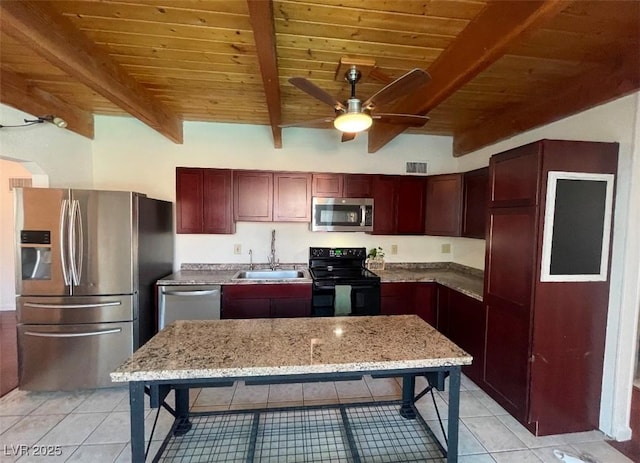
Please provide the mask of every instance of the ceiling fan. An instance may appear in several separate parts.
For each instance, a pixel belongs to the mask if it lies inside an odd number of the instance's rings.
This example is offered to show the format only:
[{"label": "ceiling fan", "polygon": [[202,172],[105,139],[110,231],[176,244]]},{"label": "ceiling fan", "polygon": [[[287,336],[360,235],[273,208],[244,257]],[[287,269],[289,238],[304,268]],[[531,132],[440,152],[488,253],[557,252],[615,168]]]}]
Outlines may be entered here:
[{"label": "ceiling fan", "polygon": [[376,108],[409,94],[431,80],[427,71],[417,68],[412,70],[390,83],[363,102],[356,95],[356,86],[362,75],[356,66],[352,66],[345,72],[345,79],[351,86],[351,97],[342,103],[322,89],[303,77],[293,77],[289,79],[290,83],[311,96],[333,107],[335,112],[335,116],[289,124],[279,125],[283,128],[290,127],[314,127],[325,125],[332,122],[335,128],[342,132],[342,142],[353,140],[357,133],[367,130],[375,119],[385,123],[398,124],[408,127],[422,127],[429,119],[426,115],[398,114],[377,112]]}]

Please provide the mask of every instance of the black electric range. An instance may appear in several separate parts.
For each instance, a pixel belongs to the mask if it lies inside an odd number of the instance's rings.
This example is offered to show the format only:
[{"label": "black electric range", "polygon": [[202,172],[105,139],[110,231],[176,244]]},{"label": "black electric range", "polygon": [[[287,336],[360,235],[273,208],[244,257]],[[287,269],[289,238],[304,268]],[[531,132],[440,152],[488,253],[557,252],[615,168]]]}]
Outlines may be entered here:
[{"label": "black electric range", "polygon": [[[327,248],[311,247],[309,254],[309,270],[313,281],[312,294],[312,315],[317,316],[352,315],[378,315],[380,311],[380,277],[365,267],[366,255],[366,248]],[[336,304],[336,287],[339,287],[338,291],[349,291],[350,307],[345,306],[345,301],[340,302],[339,308]]]}]

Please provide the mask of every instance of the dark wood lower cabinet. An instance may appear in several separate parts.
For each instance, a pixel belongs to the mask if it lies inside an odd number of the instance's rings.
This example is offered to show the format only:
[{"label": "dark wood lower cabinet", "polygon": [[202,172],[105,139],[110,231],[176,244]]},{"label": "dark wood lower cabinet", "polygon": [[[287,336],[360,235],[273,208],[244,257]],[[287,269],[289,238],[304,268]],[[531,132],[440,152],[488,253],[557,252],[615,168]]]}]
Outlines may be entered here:
[{"label": "dark wood lower cabinet", "polygon": [[485,362],[486,314],[484,303],[457,291],[438,284],[436,289],[437,309],[437,317],[436,326],[438,330],[467,352],[473,357],[472,365],[463,367],[462,371],[479,386],[483,386],[483,378]]},{"label": "dark wood lower cabinet", "polygon": [[222,288],[222,300],[221,317],[225,319],[254,318],[304,317],[311,316],[311,284],[249,284],[245,285],[227,285]]},{"label": "dark wood lower cabinet", "polygon": [[428,282],[386,282],[381,285],[381,314],[388,315],[416,314],[428,323],[434,327],[436,326],[436,308],[435,304],[436,284]]},{"label": "dark wood lower cabinet", "polygon": [[398,283],[386,282],[381,285],[381,315],[391,315],[414,314],[415,312],[414,301],[414,295],[415,283]]}]

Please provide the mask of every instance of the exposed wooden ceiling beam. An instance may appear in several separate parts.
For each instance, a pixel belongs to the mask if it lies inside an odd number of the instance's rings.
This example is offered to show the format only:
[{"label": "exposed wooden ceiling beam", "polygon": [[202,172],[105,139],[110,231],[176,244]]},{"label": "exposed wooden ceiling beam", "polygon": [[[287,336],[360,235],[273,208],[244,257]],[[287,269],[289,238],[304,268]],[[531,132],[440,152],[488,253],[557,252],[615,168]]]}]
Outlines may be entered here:
[{"label": "exposed wooden ceiling beam", "polygon": [[[432,79],[429,85],[401,100],[386,112],[412,114],[426,114],[450,96],[503,55],[510,46],[568,6],[570,2],[566,0],[505,0],[491,2],[478,14],[458,36],[456,40],[436,59],[428,69]],[[369,130],[368,151],[372,153],[377,151],[407,128],[403,126],[377,123]]]},{"label": "exposed wooden ceiling beam", "polygon": [[279,126],[281,122],[281,100],[277,62],[276,41],[273,14],[273,5],[272,0],[247,0],[251,22],[253,30],[260,69],[264,87],[271,128],[272,130],[275,148],[282,148],[282,130]]},{"label": "exposed wooden ceiling beam", "polygon": [[[94,119],[92,114],[69,104],[45,91],[35,86],[28,84],[26,80],[16,74],[0,68],[0,101],[8,105],[37,117],[39,116],[52,115],[63,118],[67,123],[67,129],[91,139],[94,139]],[[2,121],[9,125],[9,121]]]},{"label": "exposed wooden ceiling beam", "polygon": [[490,123],[479,124],[454,136],[454,156],[460,156],[514,135],[559,119],[636,91],[640,88],[640,55],[636,53],[626,55],[626,59],[619,59],[610,66],[602,66],[592,72],[571,80],[571,85],[565,85],[543,98],[539,98],[491,117]]},{"label": "exposed wooden ceiling beam", "polygon": [[3,31],[9,34],[64,71],[171,140],[177,143],[183,143],[182,120],[160,102],[103,51],[91,41],[66,18],[56,13],[47,2],[27,0],[0,2],[0,22]]}]

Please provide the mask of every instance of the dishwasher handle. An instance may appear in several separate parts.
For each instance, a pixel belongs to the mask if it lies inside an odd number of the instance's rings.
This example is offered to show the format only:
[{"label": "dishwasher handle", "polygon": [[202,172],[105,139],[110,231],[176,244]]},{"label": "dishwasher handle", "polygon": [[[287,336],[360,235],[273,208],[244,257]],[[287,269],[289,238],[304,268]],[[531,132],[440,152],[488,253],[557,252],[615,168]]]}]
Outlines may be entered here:
[{"label": "dishwasher handle", "polygon": [[178,291],[172,290],[162,290],[162,294],[166,295],[181,296],[200,296],[215,295],[220,293],[220,291],[216,289],[217,290],[182,290]]}]

